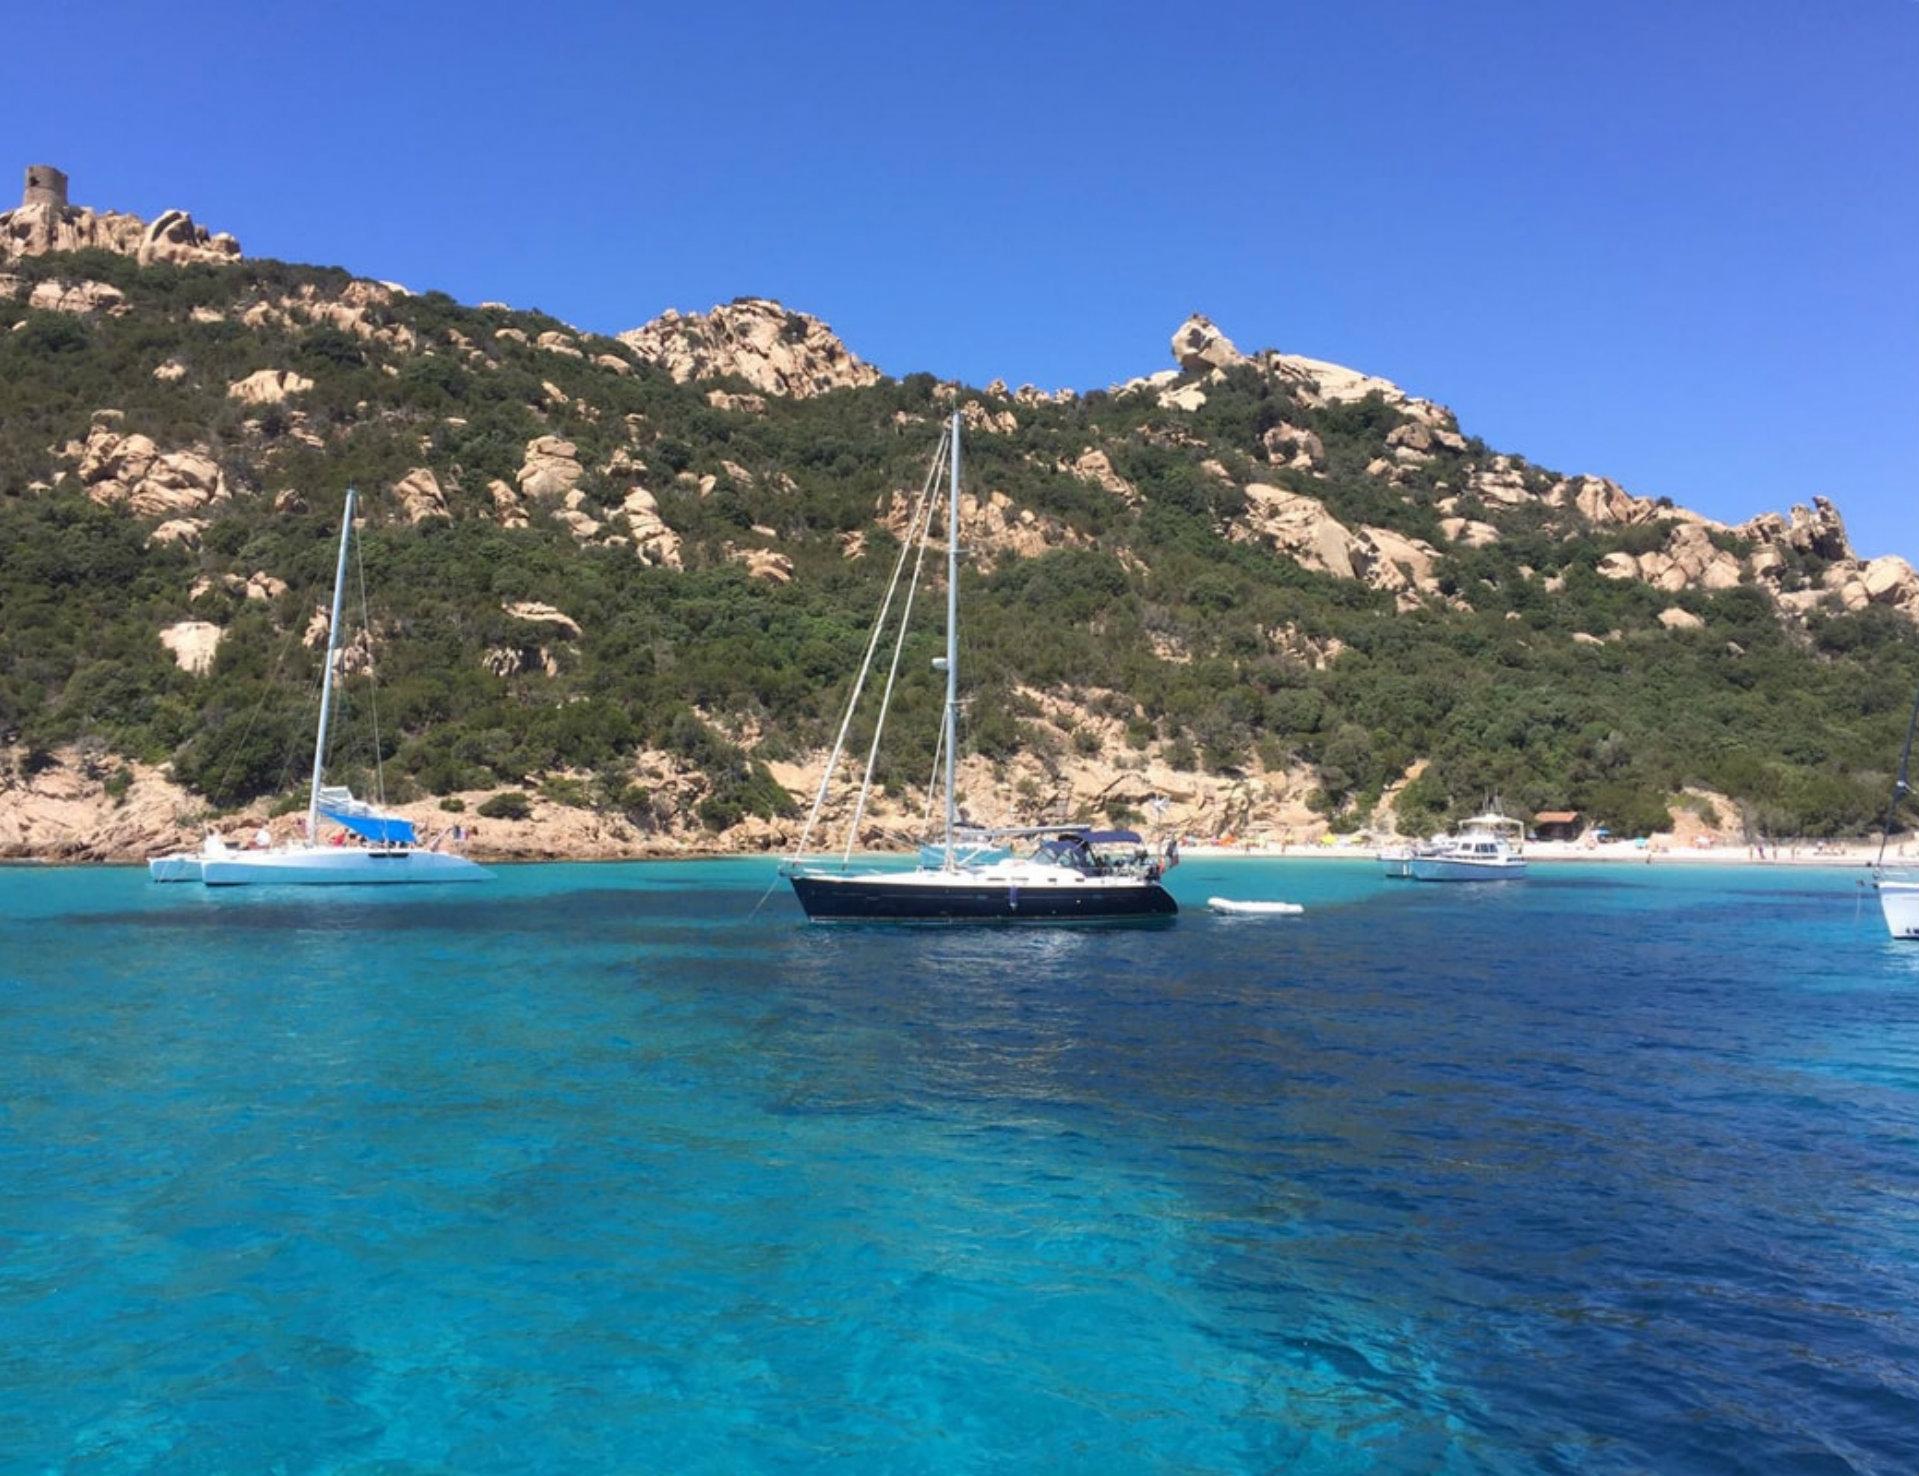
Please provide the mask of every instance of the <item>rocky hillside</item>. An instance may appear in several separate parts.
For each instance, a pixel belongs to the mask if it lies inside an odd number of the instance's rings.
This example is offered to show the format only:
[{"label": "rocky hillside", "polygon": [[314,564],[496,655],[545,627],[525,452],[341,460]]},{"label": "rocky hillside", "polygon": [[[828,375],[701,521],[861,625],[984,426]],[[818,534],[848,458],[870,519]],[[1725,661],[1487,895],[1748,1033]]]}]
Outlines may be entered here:
[{"label": "rocky hillside", "polygon": [[[1150,818],[1209,833],[1430,826],[1499,792],[1513,809],[1577,808],[1627,831],[1663,828],[1675,799],[1778,834],[1856,831],[1876,813],[1919,666],[1919,581],[1898,557],[1861,558],[1827,500],[1731,525],[1485,446],[1443,406],[1361,372],[1272,350],[1246,354],[1202,316],[1177,327],[1166,367],[1103,391],[1053,391],[883,376],[816,319],[761,298],[660,317],[615,339],[542,315],[243,255],[176,211],[151,223],[40,199],[0,220],[0,852],[130,853],[222,806],[264,815],[293,792],[323,643],[335,521],[346,485],[362,489],[367,611],[346,649],[346,768],[372,769],[424,816],[529,810],[494,829],[530,849],[625,850],[783,844],[810,788],[943,416],[957,405],[968,424],[966,804],[980,818]],[[938,620],[930,601],[904,672],[875,831],[903,835],[918,825],[935,724]]]}]

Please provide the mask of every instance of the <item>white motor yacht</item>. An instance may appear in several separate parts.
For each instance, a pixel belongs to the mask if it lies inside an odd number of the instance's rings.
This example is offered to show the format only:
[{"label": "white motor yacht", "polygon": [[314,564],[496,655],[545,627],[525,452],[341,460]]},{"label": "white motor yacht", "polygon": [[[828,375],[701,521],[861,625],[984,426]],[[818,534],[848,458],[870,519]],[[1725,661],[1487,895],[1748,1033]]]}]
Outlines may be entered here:
[{"label": "white motor yacht", "polygon": [[1457,832],[1412,850],[1405,860],[1406,874],[1416,881],[1471,881],[1517,879],[1525,875],[1526,863],[1522,853],[1523,824],[1495,811],[1465,820]]}]

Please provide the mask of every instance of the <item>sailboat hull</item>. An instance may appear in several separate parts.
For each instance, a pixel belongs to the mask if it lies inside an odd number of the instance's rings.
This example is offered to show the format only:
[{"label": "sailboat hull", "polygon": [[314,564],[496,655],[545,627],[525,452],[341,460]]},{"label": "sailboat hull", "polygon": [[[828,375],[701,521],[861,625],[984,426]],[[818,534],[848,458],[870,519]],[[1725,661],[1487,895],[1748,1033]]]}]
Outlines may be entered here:
[{"label": "sailboat hull", "polygon": [[1177,916],[1178,906],[1170,894],[1158,882],[1141,879],[1064,881],[1023,886],[967,877],[919,880],[911,873],[888,876],[797,875],[791,878],[796,897],[809,918],[818,921],[918,921],[1051,923],[1159,920]]},{"label": "sailboat hull", "polygon": [[364,885],[477,881],[488,878],[488,872],[465,857],[416,849],[367,849],[343,847],[317,847],[275,851],[243,852],[203,861],[200,878],[207,886]]}]

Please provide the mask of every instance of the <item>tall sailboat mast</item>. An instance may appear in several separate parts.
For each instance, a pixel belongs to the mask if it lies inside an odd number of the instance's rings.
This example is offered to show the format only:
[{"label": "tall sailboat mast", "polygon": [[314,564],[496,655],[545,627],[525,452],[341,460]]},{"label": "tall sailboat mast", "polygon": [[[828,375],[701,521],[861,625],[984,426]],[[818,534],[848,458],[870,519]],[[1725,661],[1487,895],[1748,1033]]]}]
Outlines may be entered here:
[{"label": "tall sailboat mast", "polygon": [[945,843],[944,870],[955,869],[954,836],[957,818],[956,775],[958,668],[958,587],[960,516],[960,449],[962,416],[956,408],[952,417],[950,436],[946,648],[946,690],[944,724],[945,774]]},{"label": "tall sailboat mast", "polygon": [[340,631],[348,542],[352,526],[356,494],[350,487],[347,492],[338,553],[324,668],[320,711],[314,753],[307,824],[307,843],[317,845],[320,799],[330,712],[330,699]]}]

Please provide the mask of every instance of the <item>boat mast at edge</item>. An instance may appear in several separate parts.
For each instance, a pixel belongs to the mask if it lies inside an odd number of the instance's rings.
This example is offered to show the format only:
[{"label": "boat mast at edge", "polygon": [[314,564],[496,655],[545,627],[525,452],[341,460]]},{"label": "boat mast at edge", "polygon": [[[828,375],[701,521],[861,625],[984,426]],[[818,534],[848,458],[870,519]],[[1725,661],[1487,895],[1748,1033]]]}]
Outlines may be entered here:
[{"label": "boat mast at edge", "polygon": [[318,843],[319,810],[330,709],[330,700],[339,635],[347,554],[356,497],[355,489],[349,488],[347,492],[338,553],[322,685],[321,704],[314,752],[307,826],[307,841],[311,846]]},{"label": "boat mast at edge", "polygon": [[946,691],[944,721],[945,775],[945,844],[943,869],[950,872],[956,868],[954,838],[957,816],[956,773],[958,631],[958,604],[960,465],[961,414],[956,408],[951,421],[949,460],[948,569],[946,650]]}]

